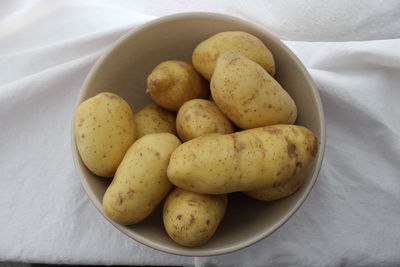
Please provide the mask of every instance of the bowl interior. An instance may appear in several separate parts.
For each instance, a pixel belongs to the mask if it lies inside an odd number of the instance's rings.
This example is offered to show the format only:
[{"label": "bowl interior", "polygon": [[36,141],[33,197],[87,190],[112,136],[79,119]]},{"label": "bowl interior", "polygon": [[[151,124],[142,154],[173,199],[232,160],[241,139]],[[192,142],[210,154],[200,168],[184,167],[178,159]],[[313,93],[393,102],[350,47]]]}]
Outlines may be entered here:
[{"label": "bowl interior", "polygon": [[[266,203],[253,200],[239,193],[230,194],[226,216],[222,222],[213,238],[204,246],[196,248],[185,248],[174,243],[165,232],[162,222],[161,206],[148,218],[142,222],[132,226],[123,226],[110,222],[124,233],[138,241],[156,249],[175,254],[195,256],[215,255],[236,250],[252,244],[271,233],[289,219],[305,199],[315,182],[322,160],[325,139],[323,114],[319,96],[308,74],[294,55],[277,39],[270,33],[258,26],[230,16],[207,13],[187,13],[165,17],[151,22],[130,32],[123,37],[99,60],[91,71],[82,88],[78,103],[101,92],[107,91],[116,93],[123,97],[131,106],[135,112],[152,101],[146,93],[146,77],[156,65],[165,60],[182,60],[191,61],[191,53],[197,44],[212,35],[221,31],[238,30],[249,32],[262,40],[270,48],[276,59],[277,73],[275,77],[294,99],[298,108],[298,119],[295,123],[305,126],[315,133],[321,144],[315,161],[307,168],[305,184],[293,195],[282,200]],[[90,198],[101,213],[101,203],[103,195],[110,181],[91,174],[85,167],[80,159],[74,144],[73,149],[75,163],[83,185]]]}]

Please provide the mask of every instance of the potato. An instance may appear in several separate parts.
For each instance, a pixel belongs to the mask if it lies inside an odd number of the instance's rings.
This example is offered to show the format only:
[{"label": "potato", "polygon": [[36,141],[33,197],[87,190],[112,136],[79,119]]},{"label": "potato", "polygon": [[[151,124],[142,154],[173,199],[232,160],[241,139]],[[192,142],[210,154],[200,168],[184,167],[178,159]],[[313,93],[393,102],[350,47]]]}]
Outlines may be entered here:
[{"label": "potato", "polygon": [[221,195],[207,195],[199,194],[177,188],[175,188],[168,196],[164,205],[163,214],[163,219],[165,228],[169,236],[176,242],[181,245],[190,247],[199,246],[207,242],[212,237],[221,221],[224,216],[227,205],[227,197],[225,194]]},{"label": "potato", "polygon": [[202,135],[213,133],[229,134],[234,132],[234,127],[227,117],[223,114],[215,104],[209,101],[202,99],[192,99],[194,100],[187,101],[179,110],[177,115],[176,126],[179,137],[184,142]]},{"label": "potato", "polygon": [[104,92],[86,100],[77,107],[74,118],[74,135],[78,151],[83,162],[90,171],[99,176],[108,177],[112,177],[128,149],[136,139],[136,127],[134,119],[134,115],[128,103],[116,94]]},{"label": "potato", "polygon": [[191,99],[200,98],[206,98],[209,94],[209,90],[207,82],[198,74],[190,64],[183,61],[165,61],[155,67],[155,68],[147,78],[147,91],[151,96],[155,102],[157,104],[161,107],[171,111],[177,112],[183,103]]},{"label": "potato", "polygon": [[166,171],[171,152],[181,144],[177,137],[169,133],[156,133],[146,135],[136,141],[129,149],[118,168],[112,182],[106,191],[103,197],[103,209],[107,217],[120,224],[127,225],[138,223],[147,217],[168,193],[173,185],[168,181]]},{"label": "potato", "polygon": [[175,114],[169,111],[163,109],[154,104],[149,104],[139,111],[135,116],[135,120],[137,128],[137,134],[139,138],[147,134],[156,133],[166,132],[171,133],[176,135],[176,129]]},{"label": "potato", "polygon": [[292,177],[284,183],[280,184],[276,184],[275,186],[258,189],[252,191],[248,191],[242,192],[252,198],[263,201],[271,201],[281,199],[289,196],[296,192],[304,182],[304,173],[302,172],[297,175]]},{"label": "potato", "polygon": [[194,192],[206,194],[220,194],[238,191],[248,191],[280,184],[299,172],[316,156],[318,141],[311,131],[301,126],[293,125],[275,125],[247,130],[227,135],[213,134],[202,136],[182,144],[172,153],[168,168],[168,178],[177,187]]},{"label": "potato", "polygon": [[239,31],[231,31],[229,32],[221,32],[200,43],[193,52],[192,57],[192,62],[195,68],[202,76],[208,80],[212,80],[211,79],[218,56],[225,51],[233,51],[257,63],[273,76],[275,73],[275,64],[273,56],[269,49],[263,44],[263,42],[256,37],[248,33]]},{"label": "potato", "polygon": [[246,58],[236,53],[228,51],[221,54],[217,61],[214,74],[211,81],[211,90],[212,96],[215,102],[228,118],[232,120],[236,125],[242,129],[248,129],[276,124],[292,124],[296,121],[297,113],[296,104],[290,96],[271,75],[268,74],[261,66]]}]

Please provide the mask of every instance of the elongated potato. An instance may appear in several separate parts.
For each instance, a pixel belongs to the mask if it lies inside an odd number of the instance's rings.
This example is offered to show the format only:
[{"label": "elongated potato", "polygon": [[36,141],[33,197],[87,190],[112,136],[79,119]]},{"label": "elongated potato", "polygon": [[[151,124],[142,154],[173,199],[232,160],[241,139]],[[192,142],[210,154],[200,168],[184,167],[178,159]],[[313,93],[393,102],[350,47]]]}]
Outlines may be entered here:
[{"label": "elongated potato", "polygon": [[195,68],[202,76],[210,81],[213,74],[217,58],[222,53],[226,51],[233,51],[259,64],[260,65],[273,76],[275,73],[275,62],[272,54],[263,42],[253,35],[240,31],[230,31],[226,32],[221,32],[212,36],[198,45],[193,52],[192,57],[192,62]]},{"label": "elongated potato", "polygon": [[176,121],[176,126],[179,137],[183,141],[187,141],[205,134],[216,133],[226,134],[233,133],[235,129],[233,125],[229,120],[219,109],[214,103],[203,99],[192,99],[194,100],[187,101],[179,110]]},{"label": "elongated potato", "polygon": [[174,149],[181,144],[177,137],[169,133],[157,133],[146,135],[139,139],[130,147],[123,160],[119,166],[112,182],[106,191],[103,197],[103,209],[107,217],[120,224],[128,225],[138,223],[147,217],[167,194],[173,185],[168,181],[166,172],[170,156]]},{"label": "elongated potato", "polygon": [[177,112],[182,105],[188,100],[198,98],[207,98],[209,94],[209,88],[208,84],[195,70],[191,64],[183,61],[165,61],[156,66],[148,77],[147,80],[147,91],[151,96],[155,103],[161,107],[171,111]]},{"label": "elongated potato", "polygon": [[291,125],[278,125],[252,129],[227,135],[212,134],[199,137],[191,140],[179,146],[172,154],[168,168],[168,178],[173,184],[182,189],[205,194],[220,194],[238,191],[249,191],[282,183],[303,169],[316,156],[318,141],[311,131],[301,126]]},{"label": "elongated potato", "polygon": [[176,135],[176,129],[175,114],[169,111],[163,109],[154,104],[149,104],[139,111],[135,116],[135,120],[137,128],[137,134],[139,138],[147,134],[156,133],[166,132],[171,133]]},{"label": "elongated potato", "polygon": [[207,242],[212,237],[221,221],[224,216],[227,205],[227,197],[225,194],[221,195],[207,195],[199,194],[177,188],[175,188],[168,196],[164,205],[163,214],[163,219],[165,228],[169,236],[176,242],[181,245],[190,247],[199,246]]},{"label": "elongated potato", "polygon": [[108,177],[112,177],[123,158],[127,150],[136,139],[136,125],[134,119],[134,115],[128,103],[116,94],[104,92],[86,100],[79,105],[75,113],[74,122],[74,134],[78,151],[84,164],[90,171],[99,176]]},{"label": "elongated potato", "polygon": [[268,187],[251,191],[247,191],[243,192],[243,193],[252,198],[263,201],[272,201],[281,199],[289,196],[296,192],[300,188],[304,181],[304,173],[302,172],[295,176],[294,176],[282,184],[277,184],[271,187]]},{"label": "elongated potato", "polygon": [[231,51],[228,51],[221,54],[218,58],[213,76],[211,82],[211,90],[212,96],[215,102],[228,118],[232,120],[236,125],[242,129],[248,129],[277,124],[292,124],[296,121],[297,113],[296,104],[290,96],[271,75],[270,75],[259,65],[254,62]]}]

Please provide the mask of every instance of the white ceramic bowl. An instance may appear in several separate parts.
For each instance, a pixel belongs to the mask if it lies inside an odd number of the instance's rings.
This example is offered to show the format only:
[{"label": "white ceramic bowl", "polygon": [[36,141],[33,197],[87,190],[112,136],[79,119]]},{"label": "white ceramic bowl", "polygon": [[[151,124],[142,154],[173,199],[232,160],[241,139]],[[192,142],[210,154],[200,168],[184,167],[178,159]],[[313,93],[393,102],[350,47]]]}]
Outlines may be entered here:
[{"label": "white ceramic bowl", "polygon": [[[165,232],[162,221],[161,206],[148,218],[136,225],[124,226],[110,221],[117,229],[139,242],[155,249],[174,254],[193,256],[206,256],[227,253],[249,246],[271,234],[291,217],[304,201],[315,183],[323,158],[325,143],[325,124],[322,106],[318,92],[308,73],[296,56],[278,39],[264,28],[241,19],[225,15],[210,13],[182,13],[157,19],[134,29],[119,39],[98,61],[91,70],[82,87],[77,101],[77,105],[86,99],[104,91],[114,92],[123,97],[131,106],[135,112],[152,101],[146,93],[146,78],[153,68],[162,61],[170,59],[191,61],[191,54],[197,44],[216,33],[224,31],[237,30],[245,31],[258,37],[269,47],[275,57],[277,70],[275,77],[294,99],[298,108],[298,119],[296,123],[311,129],[320,141],[317,157],[306,170],[306,182],[295,194],[282,200],[266,203],[250,199],[239,193],[230,194],[226,215],[212,239],[201,247],[187,248],[174,243]],[[100,178],[94,175],[84,166],[79,156],[72,135],[74,161],[84,189],[98,210],[103,213],[101,206],[102,197],[111,179]]]}]

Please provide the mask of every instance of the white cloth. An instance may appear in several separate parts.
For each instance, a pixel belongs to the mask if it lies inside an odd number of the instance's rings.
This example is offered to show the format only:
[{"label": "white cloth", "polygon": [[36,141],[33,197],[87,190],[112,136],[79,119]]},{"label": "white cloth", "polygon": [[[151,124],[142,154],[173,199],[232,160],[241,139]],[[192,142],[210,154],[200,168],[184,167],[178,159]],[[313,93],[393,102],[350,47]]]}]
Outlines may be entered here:
[{"label": "white cloth", "polygon": [[[40,262],[45,263],[228,266],[392,266],[400,265],[400,112],[400,37],[400,1],[320,1],[316,0],[302,1],[210,1],[159,1],[153,0],[131,1],[69,1],[20,1],[0,1],[0,261]],[[73,166],[70,148],[70,128],[74,105],[80,87],[90,68],[106,48],[128,30],[159,16],[184,11],[212,11],[232,14],[259,23],[282,37],[308,68],[320,91],[327,119],[327,144],[325,158],[319,178],[309,197],[293,218],[268,238],[243,250],[223,256],[196,258],[169,255],[146,247],[124,236],[101,216],[85,195]]]}]

